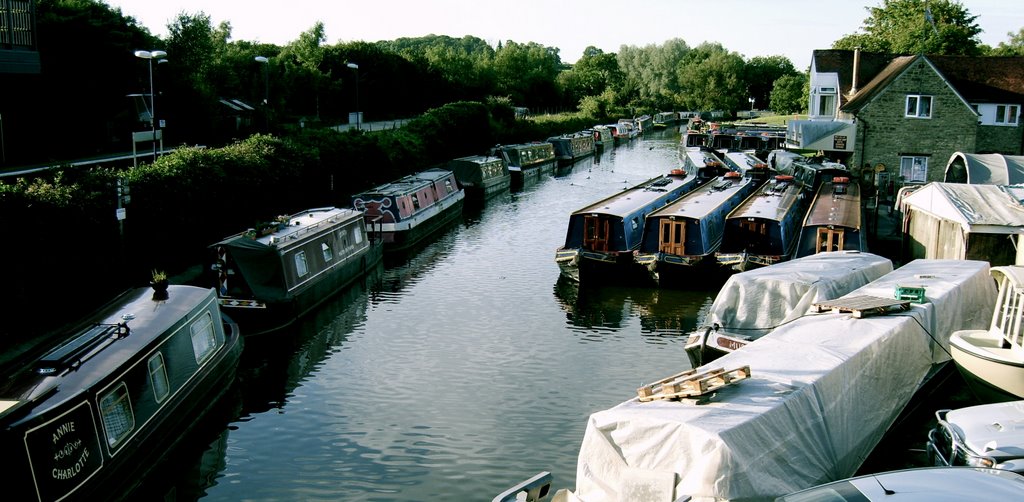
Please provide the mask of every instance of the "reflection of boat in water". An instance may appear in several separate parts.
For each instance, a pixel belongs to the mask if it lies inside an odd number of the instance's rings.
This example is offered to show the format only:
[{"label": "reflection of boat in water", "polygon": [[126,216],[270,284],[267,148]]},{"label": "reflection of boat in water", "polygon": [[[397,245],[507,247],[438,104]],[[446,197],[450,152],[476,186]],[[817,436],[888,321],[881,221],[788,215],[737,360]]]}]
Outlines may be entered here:
[{"label": "reflection of boat in water", "polygon": [[349,209],[328,207],[306,210],[277,220],[263,228],[254,229],[231,236],[213,245],[216,261],[211,268],[217,275],[217,291],[221,307],[246,328],[246,336],[277,328],[298,318],[362,275],[382,259],[381,243],[368,234],[363,213]]},{"label": "reflection of boat in water", "polygon": [[13,500],[109,499],[131,491],[152,468],[217,401],[234,379],[242,347],[237,328],[222,317],[213,289],[172,285],[164,292],[142,288],[130,291],[99,310],[70,338],[3,383],[0,417],[3,431],[0,441],[6,455],[4,496]]},{"label": "reflection of boat in water", "polygon": [[635,267],[632,253],[639,248],[644,226],[644,218],[652,212],[676,200],[717,174],[709,168],[687,173],[681,170],[674,170],[671,174],[651,179],[581,208],[570,215],[564,245],[556,251],[556,261],[563,275],[577,281],[611,282],[641,276],[630,270]]},{"label": "reflection of boat in water", "polygon": [[853,252],[838,252],[813,255],[766,267],[757,268],[731,275],[716,297],[701,327],[690,335],[685,348],[691,364],[695,368],[742,347],[777,328],[809,313],[814,303],[840,297],[891,272],[894,268],[890,260],[873,254]]},{"label": "reflection of boat in water", "polygon": [[988,329],[976,329],[953,332],[950,342],[951,355],[960,371],[976,393],[992,400],[1002,401],[1024,399],[1024,311],[1024,266],[1001,266],[992,268],[990,272],[998,283],[998,295]]}]

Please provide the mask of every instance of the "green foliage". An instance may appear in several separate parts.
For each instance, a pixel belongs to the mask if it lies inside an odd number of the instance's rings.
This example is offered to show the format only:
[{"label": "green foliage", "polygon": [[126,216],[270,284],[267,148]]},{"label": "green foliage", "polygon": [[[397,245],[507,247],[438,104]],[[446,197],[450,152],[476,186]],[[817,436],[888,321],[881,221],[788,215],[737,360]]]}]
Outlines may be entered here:
[{"label": "green foliage", "polygon": [[804,112],[807,107],[808,100],[806,87],[808,80],[807,76],[803,74],[793,74],[780,76],[774,83],[770,96],[770,106],[773,111],[780,114],[788,114]]},{"label": "green foliage", "polygon": [[751,58],[744,67],[744,79],[747,85],[749,96],[755,99],[755,107],[763,108],[769,104],[775,82],[782,76],[791,76],[799,74],[789,59],[780,55],[760,57]]},{"label": "green foliage", "polygon": [[1024,28],[1020,28],[1016,33],[1012,32],[1007,33],[1008,39],[1006,42],[1000,42],[998,46],[994,48],[988,48],[987,55],[996,56],[1024,56]]},{"label": "green foliage", "polygon": [[980,55],[981,49],[978,34],[982,31],[975,22],[977,16],[973,15],[959,2],[947,0],[883,0],[881,6],[865,8],[871,13],[862,26],[864,33],[846,35],[833,43],[833,48],[851,50],[858,47],[865,51],[897,54]]},{"label": "green foliage", "polygon": [[707,111],[713,110],[736,111],[746,102],[746,86],[741,77],[743,72],[744,64],[742,57],[735,53],[730,53],[719,44],[706,43],[691,50],[684,59],[678,70],[678,74],[685,107],[689,109]]}]

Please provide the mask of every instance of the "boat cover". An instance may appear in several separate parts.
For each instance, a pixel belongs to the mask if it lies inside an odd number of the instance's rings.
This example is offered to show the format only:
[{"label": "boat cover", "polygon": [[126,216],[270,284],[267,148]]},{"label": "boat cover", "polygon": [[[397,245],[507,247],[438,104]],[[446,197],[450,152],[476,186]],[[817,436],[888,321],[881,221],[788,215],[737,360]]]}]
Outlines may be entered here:
[{"label": "boat cover", "polygon": [[[575,492],[561,489],[553,500],[613,501],[672,501],[687,494],[695,500],[764,500],[853,475],[938,361],[948,361],[948,339],[953,330],[988,327],[997,291],[986,262],[962,260],[916,260],[848,294],[893,298],[896,285],[924,287],[927,303],[913,304],[904,312],[856,318],[848,312],[807,315],[710,364],[728,370],[750,365],[751,377],[719,390],[708,404],[699,405],[676,401],[639,402],[636,398],[590,415],[578,458]],[[666,375],[644,375],[653,381]]]},{"label": "boat cover", "polygon": [[231,258],[235,261],[240,274],[244,277],[254,296],[268,302],[279,302],[287,299],[288,295],[282,270],[280,250],[254,239],[241,236],[237,236],[224,240],[214,246],[226,246],[230,251]]},{"label": "boat cover", "polygon": [[[957,224],[966,232],[1011,234],[1016,233],[1024,233],[1024,206],[1019,199],[1020,191],[1011,187],[996,185],[981,185],[939,182],[932,182],[904,197],[902,203],[904,212],[916,210],[923,211]],[[917,236],[922,240],[926,236]]]},{"label": "boat cover", "polygon": [[947,162],[945,175],[948,181],[953,181],[950,179],[952,169],[964,169],[966,177],[966,184],[983,184],[1002,185],[1019,184],[1024,183],[1024,156],[1015,156],[999,154],[979,154],[959,152],[955,152]]},{"label": "boat cover", "polygon": [[807,313],[814,303],[833,299],[880,278],[893,270],[892,262],[888,259],[874,254],[851,251],[821,253],[750,270],[730,276],[714,300],[704,324],[708,326],[718,324],[724,331],[754,337],[760,336]]}]

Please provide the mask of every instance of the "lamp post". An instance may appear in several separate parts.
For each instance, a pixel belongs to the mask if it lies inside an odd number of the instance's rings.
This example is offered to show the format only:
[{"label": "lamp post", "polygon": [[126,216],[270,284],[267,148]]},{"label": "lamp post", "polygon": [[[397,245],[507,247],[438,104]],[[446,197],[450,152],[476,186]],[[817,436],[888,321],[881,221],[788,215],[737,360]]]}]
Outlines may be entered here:
[{"label": "lamp post", "polygon": [[150,91],[151,97],[150,103],[151,127],[153,146],[153,157],[155,162],[157,155],[156,119],[155,109],[155,91],[153,81],[153,60],[156,59],[160,62],[166,61],[164,59],[168,54],[164,51],[157,50],[149,51],[137,50],[133,54],[139,58],[148,60],[149,68]]},{"label": "lamp post", "polygon": [[750,103],[751,108],[749,109],[753,112],[754,110],[755,97],[749,97],[748,100]]},{"label": "lamp post", "polygon": [[361,130],[361,116],[359,108],[359,65],[355,63],[349,62],[345,65],[349,68],[355,70],[356,80],[356,106],[357,130]]},{"label": "lamp post", "polygon": [[257,56],[253,59],[264,67],[265,95],[263,105],[264,103],[265,128],[269,133],[269,58],[262,56]]}]

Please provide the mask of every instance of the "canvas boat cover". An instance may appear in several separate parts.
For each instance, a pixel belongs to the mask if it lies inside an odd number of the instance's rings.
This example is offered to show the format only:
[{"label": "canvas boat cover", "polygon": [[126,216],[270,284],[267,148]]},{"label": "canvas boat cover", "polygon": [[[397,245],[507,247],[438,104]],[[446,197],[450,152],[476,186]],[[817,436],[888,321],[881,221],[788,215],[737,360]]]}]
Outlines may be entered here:
[{"label": "canvas boat cover", "polygon": [[[821,313],[801,318],[713,362],[712,366],[730,369],[750,365],[751,377],[719,390],[710,403],[702,405],[660,400],[641,403],[635,398],[590,415],[578,458],[575,492],[560,489],[553,500],[614,501],[672,501],[689,494],[695,500],[765,500],[853,475],[938,361],[948,361],[948,339],[953,330],[988,327],[997,291],[986,262],[962,260],[916,260],[848,294],[893,298],[896,285],[924,286],[928,303],[914,304],[905,312],[856,318],[848,313]],[[666,375],[637,375],[653,381]]]},{"label": "canvas boat cover", "polygon": [[717,295],[706,318],[706,326],[719,325],[724,331],[755,337],[763,335],[806,314],[814,303],[833,299],[880,278],[893,270],[892,262],[888,259],[874,254],[850,251],[820,253],[731,275]]},{"label": "canvas boat cover", "polygon": [[917,209],[959,224],[965,232],[1003,233],[1010,234],[1024,232],[1024,206],[1020,201],[1019,188],[994,185],[971,185],[955,183],[932,182],[904,197],[902,202],[904,210]]},{"label": "canvas boat cover", "polygon": [[1014,156],[999,154],[979,154],[955,152],[947,163],[946,170],[947,181],[952,169],[964,169],[966,173],[966,183],[971,184],[1011,185],[1024,183],[1024,156]]}]

